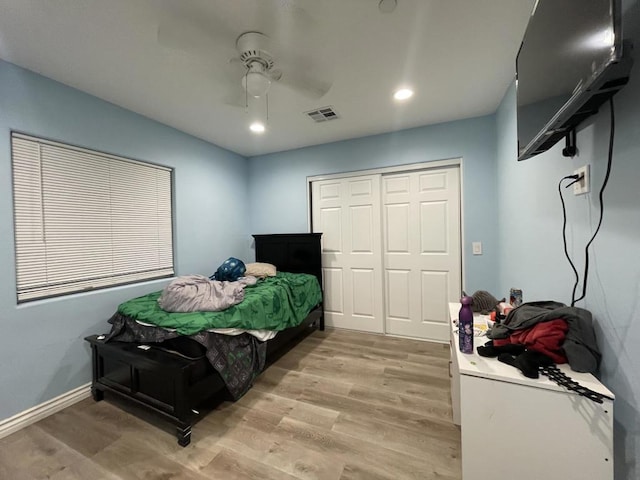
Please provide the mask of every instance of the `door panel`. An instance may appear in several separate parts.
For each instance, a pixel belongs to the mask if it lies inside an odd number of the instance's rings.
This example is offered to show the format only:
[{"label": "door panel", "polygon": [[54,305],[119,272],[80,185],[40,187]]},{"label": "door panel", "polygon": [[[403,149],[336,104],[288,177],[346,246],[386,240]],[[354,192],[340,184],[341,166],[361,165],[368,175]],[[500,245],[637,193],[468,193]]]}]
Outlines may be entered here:
[{"label": "door panel", "polygon": [[401,320],[408,321],[410,318],[410,300],[409,296],[410,292],[410,270],[395,270],[387,269],[386,273],[387,311],[387,317],[396,320]]},{"label": "door panel", "polygon": [[402,204],[385,205],[387,222],[385,231],[386,241],[386,249],[391,252],[398,253],[409,253],[409,219],[410,215],[408,203],[400,203]]},{"label": "door panel", "polygon": [[[446,342],[448,338],[448,302],[458,300],[461,292],[459,168],[448,168],[389,175],[382,178],[383,191],[384,267],[386,272],[385,279],[389,284],[385,291],[386,312],[385,327],[388,333]],[[404,287],[407,293],[400,293]],[[406,273],[400,276],[401,271]]]},{"label": "door panel", "polygon": [[380,195],[380,175],[368,175],[334,180],[312,182],[312,219],[315,232],[322,232],[322,261],[325,274],[325,303],[331,307],[325,309],[325,323],[330,326],[380,333],[384,330],[382,304],[382,267]]},{"label": "door panel", "polygon": [[323,250],[329,252],[340,252],[342,247],[341,218],[342,213],[340,208],[332,208],[330,207],[322,210],[320,224],[320,231],[324,232],[323,239]]},{"label": "door panel", "polygon": [[373,240],[374,235],[373,226],[372,205],[360,205],[351,207],[350,212],[351,219],[350,224],[351,252],[353,254],[359,253],[364,254],[372,254],[374,249]]},{"label": "door panel", "polygon": [[375,278],[375,272],[371,269],[359,269],[353,268],[352,272],[353,312],[355,316],[366,317],[373,318],[375,313],[375,296],[374,292]]},{"label": "door panel", "polygon": [[421,277],[422,297],[422,325],[429,325],[430,330],[432,330],[434,338],[443,335],[449,335],[449,329],[448,318],[443,319],[441,314],[442,310],[441,298],[446,298],[449,290],[449,282],[450,276],[448,272],[439,272],[441,271],[431,272],[423,271]]},{"label": "door panel", "polygon": [[439,202],[422,202],[420,205],[420,233],[421,245],[420,252],[423,254],[446,254],[448,247],[448,241],[447,237],[448,227],[447,203],[438,201]]},{"label": "door panel", "polygon": [[340,315],[344,314],[343,289],[342,281],[343,277],[341,268],[323,268],[324,296],[324,302],[325,315],[327,313]]}]

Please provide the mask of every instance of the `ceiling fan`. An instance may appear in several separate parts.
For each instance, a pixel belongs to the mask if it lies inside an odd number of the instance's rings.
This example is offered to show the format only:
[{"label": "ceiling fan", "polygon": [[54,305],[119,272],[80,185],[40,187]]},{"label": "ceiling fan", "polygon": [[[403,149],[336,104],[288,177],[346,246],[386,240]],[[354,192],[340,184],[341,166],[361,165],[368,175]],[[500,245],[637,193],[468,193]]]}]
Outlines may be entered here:
[{"label": "ceiling fan", "polygon": [[242,78],[241,83],[247,94],[255,98],[258,98],[267,94],[272,81],[278,81],[282,76],[282,71],[274,69],[274,62],[272,56],[263,47],[266,43],[266,36],[258,32],[246,32],[239,36],[235,44],[240,55],[236,60],[240,61],[246,70],[245,74]]},{"label": "ceiling fan", "polygon": [[[306,71],[313,71],[313,59],[304,54],[293,51],[294,47],[290,42],[288,44],[273,42],[271,38],[262,32],[254,31],[245,31],[236,38],[235,45],[236,55],[228,61],[226,65],[221,65],[223,75],[222,80],[228,84],[228,104],[247,107],[248,97],[260,98],[267,95],[272,88],[273,84],[277,84],[307,98],[318,99],[324,96],[331,87],[331,81],[312,75],[307,75]],[[180,21],[174,16],[158,26],[158,42],[163,46],[183,51],[203,57],[209,49],[221,45],[219,48],[230,48],[229,29],[223,38],[217,38],[224,29],[214,28],[208,29],[205,21],[201,19],[197,22]],[[243,99],[239,99],[241,91]]]},{"label": "ceiling fan", "polygon": [[286,62],[287,53],[281,54],[277,61],[272,53],[272,45],[268,36],[259,32],[251,31],[240,34],[236,41],[236,48],[238,56],[231,59],[230,63],[240,63],[244,69],[244,74],[238,79],[247,96],[258,98],[266,96],[274,82],[283,86],[305,97],[312,99],[318,99],[324,96],[331,87],[331,82],[304,74],[301,66],[296,66],[296,62],[290,61]]}]

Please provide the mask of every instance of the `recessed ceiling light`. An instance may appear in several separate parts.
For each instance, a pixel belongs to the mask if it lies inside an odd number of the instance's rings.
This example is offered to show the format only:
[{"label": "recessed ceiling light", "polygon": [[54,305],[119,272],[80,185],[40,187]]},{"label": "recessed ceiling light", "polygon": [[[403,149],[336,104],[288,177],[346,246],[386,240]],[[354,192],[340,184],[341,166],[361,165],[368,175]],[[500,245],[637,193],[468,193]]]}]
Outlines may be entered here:
[{"label": "recessed ceiling light", "polygon": [[378,7],[381,13],[390,13],[394,11],[397,5],[397,0],[380,0]]},{"label": "recessed ceiling light", "polygon": [[414,92],[413,91],[409,89],[404,88],[397,90],[394,94],[394,98],[401,101],[406,100],[413,96]]},{"label": "recessed ceiling light", "polygon": [[254,122],[249,127],[252,132],[257,133],[263,133],[265,130],[265,125],[260,122]]}]

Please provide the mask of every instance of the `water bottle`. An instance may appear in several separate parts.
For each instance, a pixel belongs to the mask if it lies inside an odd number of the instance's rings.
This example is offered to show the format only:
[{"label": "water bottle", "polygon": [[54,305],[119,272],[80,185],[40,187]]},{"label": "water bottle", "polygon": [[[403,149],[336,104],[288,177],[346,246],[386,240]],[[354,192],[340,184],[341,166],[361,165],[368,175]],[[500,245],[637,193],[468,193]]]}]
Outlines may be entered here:
[{"label": "water bottle", "polygon": [[469,296],[463,296],[460,301],[461,305],[458,318],[459,346],[461,352],[467,354],[473,353],[473,339],[474,335],[473,330],[473,312],[471,306],[473,299]]}]

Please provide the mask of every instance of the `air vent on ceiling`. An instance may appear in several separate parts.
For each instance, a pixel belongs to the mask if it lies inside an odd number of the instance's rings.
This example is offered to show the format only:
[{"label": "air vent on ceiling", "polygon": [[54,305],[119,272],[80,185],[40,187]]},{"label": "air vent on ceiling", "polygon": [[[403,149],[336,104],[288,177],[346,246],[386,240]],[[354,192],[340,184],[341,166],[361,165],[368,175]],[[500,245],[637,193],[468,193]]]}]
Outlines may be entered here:
[{"label": "air vent on ceiling", "polygon": [[311,111],[305,112],[308,116],[316,122],[322,122],[336,119],[340,118],[337,112],[330,106],[325,106],[327,107],[322,107]]}]

